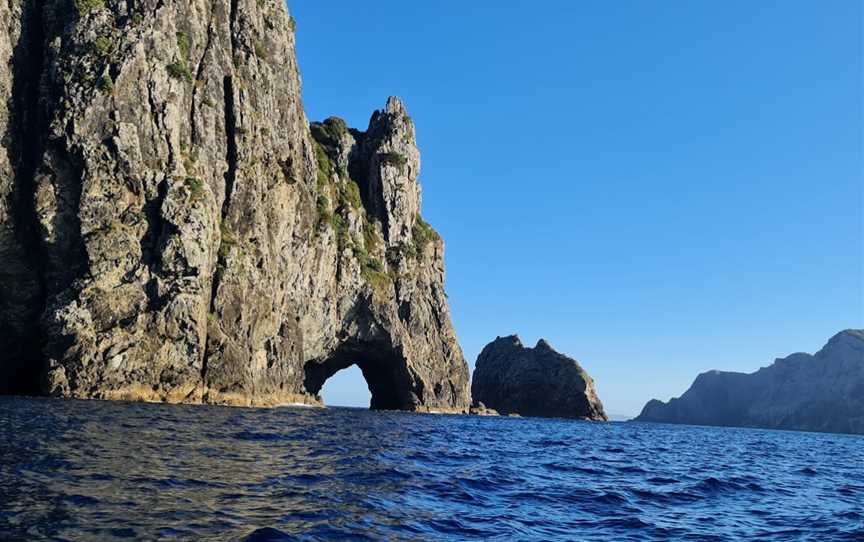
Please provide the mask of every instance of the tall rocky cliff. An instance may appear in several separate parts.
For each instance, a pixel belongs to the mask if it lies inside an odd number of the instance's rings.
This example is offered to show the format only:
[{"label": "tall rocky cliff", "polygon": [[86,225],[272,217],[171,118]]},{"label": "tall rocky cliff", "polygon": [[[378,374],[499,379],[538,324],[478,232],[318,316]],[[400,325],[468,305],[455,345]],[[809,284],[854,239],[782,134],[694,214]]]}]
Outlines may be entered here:
[{"label": "tall rocky cliff", "polygon": [[369,384],[374,408],[461,410],[468,408],[468,370],[454,333],[444,290],[443,241],[420,217],[419,159],[413,123],[400,99],[389,98],[385,109],[374,113],[366,131],[350,130],[337,118],[309,127],[300,98],[300,79],[294,51],[294,23],[282,0],[11,0],[0,3],[0,134],[0,386],[5,393],[45,392],[56,396],[258,405],[314,401],[325,379],[356,362]]},{"label": "tall rocky cliff", "polygon": [[847,330],[836,335],[815,355],[799,353],[777,360],[771,365],[751,374],[714,371],[700,374],[689,389],[680,397],[665,403],[654,399],[647,404],[636,421],[752,427],[864,434],[864,330]]}]

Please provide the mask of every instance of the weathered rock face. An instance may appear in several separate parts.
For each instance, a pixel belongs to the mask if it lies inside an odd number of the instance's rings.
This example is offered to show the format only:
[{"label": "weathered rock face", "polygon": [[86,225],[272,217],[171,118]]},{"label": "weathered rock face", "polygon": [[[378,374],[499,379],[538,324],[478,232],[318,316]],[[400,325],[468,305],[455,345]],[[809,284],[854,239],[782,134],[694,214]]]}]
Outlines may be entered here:
[{"label": "weathered rock face", "polygon": [[497,338],[486,346],[478,357],[472,379],[471,392],[475,407],[482,405],[503,414],[516,414],[528,416],[563,417],[594,420],[607,420],[601,401],[596,393],[592,379],[577,361],[555,351],[546,341],[541,339],[534,348],[525,348],[516,335]]},{"label": "weathered rock face", "polygon": [[751,374],[714,371],[700,374],[689,389],[680,397],[665,403],[654,399],[647,404],[636,421],[748,427],[851,433],[864,433],[864,330],[847,330],[836,335],[816,354],[797,353],[777,360],[771,365]]},{"label": "weathered rock face", "polygon": [[302,106],[292,21],[282,0],[145,0],[133,3],[117,0],[12,0],[0,4],[0,61],[11,69],[0,70],[2,148],[0,165],[0,392],[21,393],[40,389],[57,396],[260,405],[314,401],[326,377],[356,362],[364,373],[376,408],[466,410],[468,371],[452,327],[444,291],[443,241],[420,217],[419,159],[412,120],[396,97],[374,115],[366,132],[349,130],[336,118],[314,127],[314,140]]}]

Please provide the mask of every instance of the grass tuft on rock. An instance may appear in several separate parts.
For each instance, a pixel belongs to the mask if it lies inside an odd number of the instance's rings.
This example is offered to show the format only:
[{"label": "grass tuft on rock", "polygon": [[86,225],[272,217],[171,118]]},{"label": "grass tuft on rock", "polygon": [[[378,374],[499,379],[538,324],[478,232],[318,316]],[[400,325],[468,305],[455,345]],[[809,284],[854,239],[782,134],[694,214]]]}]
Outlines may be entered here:
[{"label": "grass tuft on rock", "polygon": [[323,146],[316,140],[314,141],[316,160],[318,167],[317,183],[319,190],[324,190],[328,188],[330,183],[331,177],[335,170],[335,167]]},{"label": "grass tuft on rock", "polygon": [[170,76],[177,79],[184,79],[190,82],[194,79],[188,67],[188,63],[191,52],[191,43],[188,35],[184,32],[178,32],[176,35],[178,48],[180,52],[180,59],[167,66],[167,70]]},{"label": "grass tuft on rock", "polygon": [[329,223],[331,219],[330,201],[325,195],[319,195],[316,201],[317,225],[319,228],[322,224]]},{"label": "grass tuft on rock", "polygon": [[113,48],[112,42],[109,38],[104,36],[100,36],[95,40],[94,44],[94,48],[96,52],[99,56],[106,57],[112,52]]},{"label": "grass tuft on rock", "polygon": [[170,76],[176,79],[184,79],[190,82],[192,81],[192,74],[184,63],[177,61],[167,66],[167,70]]},{"label": "grass tuft on rock", "polygon": [[220,228],[221,240],[218,253],[219,258],[223,262],[226,260],[231,248],[235,247],[238,243],[237,239],[224,220],[220,224]]},{"label": "grass tuft on rock", "polygon": [[426,222],[419,214],[412,229],[412,235],[417,255],[422,255],[429,242],[440,240],[440,235],[435,231],[433,227]]},{"label": "grass tuft on rock", "polygon": [[338,235],[344,228],[345,226],[343,217],[337,213],[331,213],[328,218],[328,222],[333,229]]},{"label": "grass tuft on rock", "polygon": [[314,122],[310,124],[310,128],[313,138],[321,144],[333,147],[337,146],[341,140],[349,131],[347,124],[343,119],[334,116],[326,119],[322,122]]},{"label": "grass tuft on rock", "polygon": [[114,84],[113,80],[109,74],[105,74],[100,78],[98,82],[98,86],[99,90],[105,94],[112,94],[114,90]]},{"label": "grass tuft on rock", "polygon": [[185,185],[189,191],[191,196],[195,199],[199,199],[203,196],[204,190],[204,185],[203,180],[197,177],[187,176],[184,180]]},{"label": "grass tuft on rock", "polygon": [[374,223],[366,221],[363,226],[363,233],[364,245],[367,251],[377,251],[383,242]]},{"label": "grass tuft on rock", "polygon": [[255,54],[258,58],[265,61],[269,61],[270,55],[269,51],[263,43],[257,40],[254,44],[254,48]]},{"label": "grass tuft on rock", "polygon": [[99,8],[104,7],[104,0],[73,0],[75,8],[79,16],[85,15],[91,11]]},{"label": "grass tuft on rock", "polygon": [[374,292],[382,296],[386,296],[391,286],[392,282],[391,277],[384,272],[384,267],[380,261],[367,255],[361,261],[361,276],[372,288]]},{"label": "grass tuft on rock", "polygon": [[379,154],[379,159],[380,163],[386,166],[396,167],[402,170],[407,165],[408,161],[406,157],[398,153],[389,152]]},{"label": "grass tuft on rock", "polygon": [[342,200],[349,204],[354,209],[358,210],[362,208],[363,204],[358,184],[353,179],[349,178],[344,184],[343,188],[340,195],[341,195]]},{"label": "grass tuft on rock", "polygon": [[181,56],[184,61],[188,61],[190,59],[191,51],[191,42],[189,37],[187,33],[183,32],[178,32],[176,35],[177,43]]}]

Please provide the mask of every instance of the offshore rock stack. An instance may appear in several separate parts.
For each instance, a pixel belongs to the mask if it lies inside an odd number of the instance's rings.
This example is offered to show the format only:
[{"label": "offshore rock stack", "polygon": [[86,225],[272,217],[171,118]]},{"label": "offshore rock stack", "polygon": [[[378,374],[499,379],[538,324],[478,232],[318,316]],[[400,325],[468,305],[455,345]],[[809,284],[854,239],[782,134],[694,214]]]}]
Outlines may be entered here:
[{"label": "offshore rock stack", "polygon": [[563,417],[590,420],[607,420],[604,409],[595,389],[593,380],[577,361],[555,351],[545,340],[541,339],[534,348],[525,348],[517,336],[498,337],[486,346],[478,357],[472,380],[472,397],[475,409],[481,412],[485,409],[492,409],[501,414],[517,414],[523,416]]}]

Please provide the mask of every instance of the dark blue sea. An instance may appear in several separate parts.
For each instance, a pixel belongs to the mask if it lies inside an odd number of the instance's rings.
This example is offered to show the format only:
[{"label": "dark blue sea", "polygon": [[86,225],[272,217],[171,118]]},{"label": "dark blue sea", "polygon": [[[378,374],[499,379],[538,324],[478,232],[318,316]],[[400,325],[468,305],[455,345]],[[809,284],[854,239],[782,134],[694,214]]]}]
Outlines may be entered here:
[{"label": "dark blue sea", "polygon": [[842,435],[625,423],[591,423],[548,419],[492,418],[377,412],[355,409],[248,409],[9,398],[0,398],[0,540],[193,540],[198,541],[371,540],[864,540],[864,437]]}]

